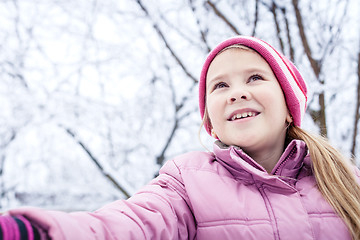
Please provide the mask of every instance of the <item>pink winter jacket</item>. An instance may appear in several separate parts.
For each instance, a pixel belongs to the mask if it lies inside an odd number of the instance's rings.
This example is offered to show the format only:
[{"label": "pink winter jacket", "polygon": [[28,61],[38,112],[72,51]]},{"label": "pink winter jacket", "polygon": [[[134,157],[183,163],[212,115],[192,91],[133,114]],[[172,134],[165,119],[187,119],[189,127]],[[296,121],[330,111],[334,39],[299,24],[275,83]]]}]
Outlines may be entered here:
[{"label": "pink winter jacket", "polygon": [[183,155],[167,162],[161,170],[159,176],[128,200],[120,200],[110,204],[92,213],[80,212],[68,213],[30,208],[17,209],[9,212],[13,215],[22,214],[36,225],[46,230],[52,239],[200,239],[208,240],[217,239],[302,239],[350,239],[349,233],[344,223],[325,200],[317,189],[311,169],[306,147],[302,141],[294,140],[288,146],[270,175],[239,148],[223,146],[219,141],[214,144],[214,153],[194,152]]}]

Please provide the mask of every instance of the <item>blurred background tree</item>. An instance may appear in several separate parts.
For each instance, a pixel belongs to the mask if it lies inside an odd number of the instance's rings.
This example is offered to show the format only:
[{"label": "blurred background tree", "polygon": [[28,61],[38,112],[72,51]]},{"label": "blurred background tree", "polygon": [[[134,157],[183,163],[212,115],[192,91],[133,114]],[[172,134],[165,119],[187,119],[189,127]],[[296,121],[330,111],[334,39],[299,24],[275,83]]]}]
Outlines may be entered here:
[{"label": "blurred background tree", "polygon": [[[197,84],[202,64],[207,54],[218,42],[235,35],[252,35],[265,40],[279,49],[297,65],[307,82],[309,90],[309,104],[303,127],[326,136],[346,155],[355,159],[359,156],[360,60],[359,2],[355,0],[290,0],[121,0],[53,1],[2,0],[0,6],[0,210],[23,205],[30,205],[67,210],[91,210],[116,199],[128,197],[154,177],[165,161],[186,151],[205,150],[198,138],[199,127],[201,123],[197,105]],[[205,146],[211,150],[212,139],[202,130],[200,137]]]}]

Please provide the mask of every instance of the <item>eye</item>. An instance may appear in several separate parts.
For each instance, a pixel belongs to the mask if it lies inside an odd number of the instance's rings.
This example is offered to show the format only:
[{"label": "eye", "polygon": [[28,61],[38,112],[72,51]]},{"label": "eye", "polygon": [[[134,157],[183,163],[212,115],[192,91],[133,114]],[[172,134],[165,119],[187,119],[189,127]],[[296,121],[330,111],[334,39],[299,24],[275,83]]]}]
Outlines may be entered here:
[{"label": "eye", "polygon": [[220,83],[216,83],[213,88],[214,90],[226,87],[229,86],[224,82],[218,82]]},{"label": "eye", "polygon": [[252,74],[248,80],[248,82],[252,82],[260,80],[264,80],[264,78],[259,74],[254,74],[253,76]]}]

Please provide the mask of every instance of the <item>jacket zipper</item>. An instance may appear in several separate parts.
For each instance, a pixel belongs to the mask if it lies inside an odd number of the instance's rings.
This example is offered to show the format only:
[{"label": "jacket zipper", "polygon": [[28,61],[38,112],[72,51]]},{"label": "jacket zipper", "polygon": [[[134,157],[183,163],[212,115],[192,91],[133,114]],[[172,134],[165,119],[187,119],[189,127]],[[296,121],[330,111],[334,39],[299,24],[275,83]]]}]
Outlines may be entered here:
[{"label": "jacket zipper", "polygon": [[259,191],[263,198],[265,203],[265,205],[269,215],[271,223],[273,229],[274,237],[275,240],[280,240],[280,239],[277,222],[270,202],[264,190],[262,185],[261,185],[259,186],[258,187]]},{"label": "jacket zipper", "polygon": [[292,157],[292,155],[294,151],[294,147],[289,154],[287,156],[277,168],[275,172],[273,173],[276,175],[277,175],[280,169],[281,167],[282,169],[282,167],[289,159],[291,155]]}]

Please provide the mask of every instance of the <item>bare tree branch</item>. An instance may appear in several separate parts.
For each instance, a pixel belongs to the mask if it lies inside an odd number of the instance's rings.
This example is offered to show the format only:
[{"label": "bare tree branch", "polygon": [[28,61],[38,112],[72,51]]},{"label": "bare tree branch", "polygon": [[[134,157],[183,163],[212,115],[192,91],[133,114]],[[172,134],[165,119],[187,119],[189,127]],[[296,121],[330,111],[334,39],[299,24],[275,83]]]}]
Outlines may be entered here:
[{"label": "bare tree branch", "polygon": [[317,79],[320,83],[324,82],[319,78],[320,76],[321,69],[319,64],[318,61],[313,58],[312,52],[306,35],[303,23],[303,19],[298,4],[298,0],[292,0],[292,2],[295,12],[299,32],[304,49],[311,66],[315,75]]},{"label": "bare tree branch", "polygon": [[290,29],[289,23],[286,12],[286,8],[285,7],[281,8],[281,9],[284,16],[285,24],[286,28],[287,38],[289,46],[289,53],[290,59],[293,63],[295,60],[295,53],[294,48],[292,44]]},{"label": "bare tree branch", "polygon": [[255,36],[256,32],[256,29],[258,21],[258,10],[259,0],[256,0],[255,5],[255,10],[254,23],[253,27],[252,36]]},{"label": "bare tree branch", "polygon": [[136,0],[141,9],[145,14],[148,19],[152,22],[153,27],[158,34],[161,39],[164,43],[166,47],[170,52],[172,56],[173,56],[175,60],[183,70],[186,75],[191,79],[192,79],[194,83],[198,83],[198,79],[191,74],[185,66],[184,64],[174,51],[165,37],[164,33],[161,30],[159,26],[151,17],[148,10],[147,9],[144,5],[141,0]]},{"label": "bare tree branch", "polygon": [[69,136],[71,136],[77,143],[86,153],[100,171],[102,175],[103,175],[119,190],[128,198],[130,197],[130,195],[121,185],[121,184],[116,181],[110,174],[105,171],[103,167],[100,163],[98,159],[93,155],[91,151],[76,135],[72,130],[66,127],[59,125],[59,127],[63,128]]},{"label": "bare tree branch", "polygon": [[356,149],[357,141],[356,141],[358,133],[358,126],[360,118],[360,49],[358,53],[357,66],[357,71],[358,81],[357,90],[356,95],[357,93],[356,102],[355,112],[354,125],[354,129],[353,133],[352,142],[351,152],[352,156],[356,157]]},{"label": "bare tree branch", "polygon": [[192,94],[193,88],[198,85],[194,83],[188,91],[187,90],[188,94],[183,97],[179,103],[176,102],[176,90],[174,85],[173,84],[172,79],[170,75],[170,70],[169,66],[165,63],[165,70],[166,68],[168,74],[169,84],[172,96],[171,101],[172,99],[172,104],[174,107],[174,123],[171,130],[164,147],[163,148],[161,152],[156,158],[156,162],[159,166],[163,165],[165,158],[166,152],[175,136],[175,134],[179,127],[180,122],[187,116],[192,113],[191,112],[191,111],[184,114],[180,116],[179,114],[189,99],[189,96]]},{"label": "bare tree branch", "polygon": [[179,121],[177,117],[175,117],[174,125],[173,126],[167,141],[166,142],[165,146],[163,147],[162,151],[158,157],[157,155],[156,161],[159,165],[160,167],[163,163],[165,159],[165,155],[168,148],[169,147],[172,140],[173,139],[177,129],[178,129],[179,123]]},{"label": "bare tree branch", "polygon": [[207,0],[207,2],[206,3],[212,8],[216,15],[226,23],[235,34],[240,35],[242,34],[238,31],[238,30],[226,17],[216,6],[216,5],[209,0]]},{"label": "bare tree branch", "polygon": [[[321,66],[326,56],[333,51],[333,49],[337,46],[337,42],[336,41],[339,37],[341,33],[342,27],[345,21],[348,7],[348,0],[346,0],[344,10],[340,19],[340,22],[333,22],[329,27],[332,29],[336,28],[335,29],[337,30],[333,32],[331,31],[330,33],[331,35],[323,48],[324,49],[321,57],[319,60]],[[338,4],[340,3],[339,1]]]},{"label": "bare tree branch", "polygon": [[[196,46],[196,45],[200,47],[198,48],[202,48],[201,43],[200,45],[198,41],[197,43],[197,39],[195,39],[193,35],[189,36],[186,35],[178,26],[174,24],[170,21],[161,13],[160,12],[158,17],[165,23],[163,24],[165,24],[173,30],[181,37],[185,40],[191,45]],[[202,31],[201,28],[200,31]],[[204,33],[205,35],[205,32]]]},{"label": "bare tree branch", "polygon": [[[10,143],[14,141],[17,135],[17,133],[13,128],[12,130],[9,139],[4,143],[0,145],[0,199],[4,199],[8,191],[8,189],[5,189],[5,184],[3,176],[4,176],[4,166],[6,157],[4,149],[6,149],[7,145],[8,147]],[[0,200],[0,209],[2,208],[2,204]]]},{"label": "bare tree branch", "polygon": [[277,6],[275,2],[276,1],[273,1],[271,6],[270,9],[273,15],[274,19],[274,21],[276,29],[277,37],[279,41],[280,47],[282,52],[284,53],[284,45],[283,41],[281,37],[281,31],[279,21],[277,16],[277,12],[276,11],[278,7]]},{"label": "bare tree branch", "polygon": [[203,31],[201,27],[199,18],[198,18],[196,13],[196,9],[193,3],[193,0],[189,0],[190,6],[195,18],[196,18],[196,22],[198,26],[200,32],[201,38],[207,49],[207,52],[210,52],[211,50],[211,49],[207,41],[206,36],[207,35],[206,32]]},{"label": "bare tree branch", "polygon": [[[316,78],[320,83],[321,84],[325,84],[324,80],[320,78],[321,67],[318,61],[313,58],[312,52],[306,35],[302,17],[301,12],[298,5],[298,0],[292,0],[292,4],[294,9],[300,36],[305,53],[309,61],[313,71]],[[320,106],[319,115],[315,114],[320,117],[313,120],[318,124],[318,125],[320,129],[320,134],[326,137],[327,135],[326,113],[325,110],[325,95],[324,91],[320,91],[318,98],[319,97],[318,101]]]},{"label": "bare tree branch", "polygon": [[[189,96],[185,96],[180,103],[176,103],[176,97],[175,89],[173,85],[170,77],[169,76],[170,83],[170,87],[172,94],[172,98],[174,109],[175,114],[174,119],[174,124],[171,130],[167,140],[160,154],[156,157],[156,161],[158,165],[162,165],[165,159],[166,152],[170,145],[174,137],[179,125],[180,121],[178,117],[178,113],[183,107]],[[153,27],[160,37],[169,51],[188,77],[193,80],[193,86],[197,85],[198,80],[188,71],[183,63],[172,48],[166,38],[164,34],[157,23],[152,19],[147,9],[141,0],[136,1],[146,16],[152,23]],[[205,33],[201,31],[200,23],[198,22],[203,42],[207,45],[208,51],[210,51],[210,47],[207,44]],[[169,66],[164,67],[169,71]],[[193,5],[192,10],[194,11]]]},{"label": "bare tree branch", "polygon": [[176,131],[178,128],[179,124],[178,113],[183,106],[183,105],[181,102],[180,105],[176,103],[176,92],[173,84],[172,79],[169,73],[170,70],[168,65],[166,64],[165,63],[165,68],[167,71],[167,72],[169,75],[168,80],[169,78],[169,84],[172,95],[172,104],[174,107],[174,124],[169,135],[164,147],[163,148],[160,154],[156,157],[156,161],[159,166],[161,166],[163,163],[165,159],[165,155],[168,148],[175,135]]},{"label": "bare tree branch", "polygon": [[286,12],[286,8],[284,7],[279,7],[274,0],[273,2],[272,0],[271,6],[264,2],[260,2],[264,5],[271,11],[274,18],[274,21],[276,30],[277,38],[278,38],[281,51],[285,54],[285,45],[283,40],[281,36],[281,31],[280,22],[278,18],[277,9],[278,9],[282,12],[284,19],[286,31],[287,41],[288,45],[289,57],[292,62],[294,62],[294,58],[295,54],[294,48],[292,44],[291,38],[290,27]]},{"label": "bare tree branch", "polygon": [[[16,10],[15,23],[15,31],[18,42],[19,40],[19,45],[23,47],[22,51],[23,50],[22,54],[26,54],[25,53],[28,49],[28,47],[26,47],[22,46],[25,42],[27,43],[31,41],[24,41],[23,40],[20,33],[21,32],[20,27],[20,9],[17,0],[12,1]],[[22,55],[17,58],[19,62],[16,67],[12,62],[11,64],[14,69],[16,73],[11,75],[13,76],[11,77],[18,78],[27,90],[28,88],[29,90],[29,86],[24,77],[22,73],[20,73],[24,66],[23,55]],[[26,30],[28,34],[29,32],[29,35],[32,35],[32,31],[31,28]]]}]

